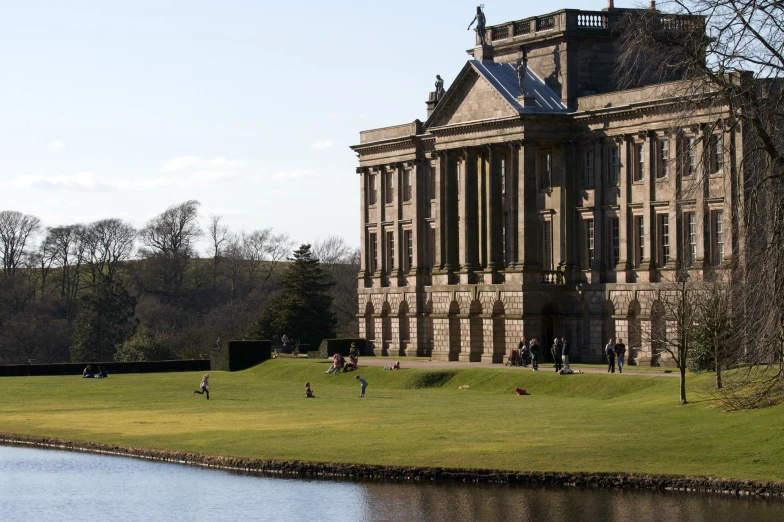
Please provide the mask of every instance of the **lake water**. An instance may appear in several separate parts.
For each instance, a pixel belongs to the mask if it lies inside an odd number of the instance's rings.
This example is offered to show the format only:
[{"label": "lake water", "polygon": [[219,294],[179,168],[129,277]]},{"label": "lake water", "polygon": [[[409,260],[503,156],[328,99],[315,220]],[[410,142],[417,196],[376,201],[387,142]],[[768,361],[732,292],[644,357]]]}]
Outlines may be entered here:
[{"label": "lake water", "polygon": [[670,520],[719,521],[784,521],[783,501],[692,494],[564,488],[560,489],[543,489],[496,485],[424,484],[288,479],[251,476],[179,465],[124,458],[50,450],[0,446],[0,521],[48,521],[93,520],[127,521],[154,520],[200,522],[260,520],[269,521],[574,521],[627,521],[640,522]]}]

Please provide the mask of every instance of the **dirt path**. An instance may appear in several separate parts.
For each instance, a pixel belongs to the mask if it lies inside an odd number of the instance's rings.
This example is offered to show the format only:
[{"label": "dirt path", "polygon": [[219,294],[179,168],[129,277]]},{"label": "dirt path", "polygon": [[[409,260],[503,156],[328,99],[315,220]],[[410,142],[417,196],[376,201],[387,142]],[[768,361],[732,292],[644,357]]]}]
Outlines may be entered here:
[{"label": "dirt path", "polygon": [[[505,369],[511,371],[532,371],[530,366],[526,368],[518,367],[505,367],[500,364],[473,362],[433,361],[429,360],[400,358],[401,367],[408,368],[433,369],[449,369],[484,368]],[[628,370],[621,375],[647,375],[667,377],[678,377],[677,368],[670,373],[666,373],[661,370],[643,370],[636,367],[624,367]],[[397,358],[361,357],[359,362],[360,366],[388,366]],[[572,365],[573,370],[585,373],[607,373],[606,369],[589,367],[585,367],[581,365]],[[554,366],[550,363],[540,364],[540,372],[554,372]]]}]

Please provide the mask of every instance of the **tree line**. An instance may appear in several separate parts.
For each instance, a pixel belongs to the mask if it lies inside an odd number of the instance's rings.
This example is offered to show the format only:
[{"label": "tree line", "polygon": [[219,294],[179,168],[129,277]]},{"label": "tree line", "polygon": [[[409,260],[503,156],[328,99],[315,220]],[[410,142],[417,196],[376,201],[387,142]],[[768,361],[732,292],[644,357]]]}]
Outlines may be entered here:
[{"label": "tree line", "polygon": [[[269,228],[235,232],[223,223],[221,216],[210,216],[207,228],[200,227],[199,201],[191,200],[172,206],[148,221],[140,230],[118,218],[103,219],[91,223],[44,227],[38,217],[11,210],[0,211],[0,252],[2,256],[0,295],[0,363],[135,360],[204,357],[219,339],[242,338],[259,333],[259,318],[278,294],[307,289],[309,282],[286,283],[286,275],[299,259],[316,267],[306,274],[320,298],[326,320],[321,332],[307,334],[357,336],[356,309],[356,277],[360,255],[343,238],[331,237],[301,246],[289,261],[295,243],[288,235]],[[289,309],[278,306],[278,327],[295,327],[279,317]],[[281,332],[297,339],[298,331]],[[205,253],[197,250],[204,244],[209,245]]]}]

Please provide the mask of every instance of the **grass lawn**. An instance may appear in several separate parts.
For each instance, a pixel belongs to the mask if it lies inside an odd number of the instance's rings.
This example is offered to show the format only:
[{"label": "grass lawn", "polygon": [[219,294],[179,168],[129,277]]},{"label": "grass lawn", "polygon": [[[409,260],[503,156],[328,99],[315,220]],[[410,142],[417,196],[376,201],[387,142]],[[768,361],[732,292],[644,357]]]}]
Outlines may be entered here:
[{"label": "grass lawn", "polygon": [[[784,406],[727,415],[707,401],[678,406],[678,379],[665,376],[588,374],[561,377],[553,372],[524,372],[501,368],[438,370],[360,368],[359,374],[369,381],[367,396],[360,400],[354,374],[324,375],[329,362],[280,358],[240,373],[211,372],[211,401],[193,393],[202,375],[193,373],[114,375],[102,380],[73,377],[1,377],[0,432],[241,457],[410,466],[468,467],[528,471],[589,471],[655,473],[784,481]],[[688,376],[690,400],[700,400],[698,390],[711,385],[713,375]],[[318,398],[304,399],[304,386],[309,380]],[[532,395],[519,397],[511,391],[519,385]]]}]

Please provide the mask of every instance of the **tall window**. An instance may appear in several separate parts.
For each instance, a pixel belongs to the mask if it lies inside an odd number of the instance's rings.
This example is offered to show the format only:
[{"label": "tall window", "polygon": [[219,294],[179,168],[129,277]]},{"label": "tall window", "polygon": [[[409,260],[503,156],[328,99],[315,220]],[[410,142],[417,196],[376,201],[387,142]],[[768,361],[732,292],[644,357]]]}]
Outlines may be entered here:
[{"label": "tall window", "polygon": [[547,190],[551,189],[552,185],[552,153],[546,152],[541,155],[541,180],[540,184],[542,190]]},{"label": "tall window", "polygon": [[369,258],[369,265],[371,272],[375,273],[378,269],[377,256],[377,234],[372,232],[369,236],[369,252],[368,250]]},{"label": "tall window", "polygon": [[411,169],[405,169],[404,172],[404,201],[410,201],[412,197],[412,173]]},{"label": "tall window", "polygon": [[502,195],[503,197],[506,193],[506,164],[505,157],[501,157],[501,189]]},{"label": "tall window", "polygon": [[723,226],[723,211],[714,211],[712,214],[712,228],[713,264],[719,266],[724,260],[724,249]]},{"label": "tall window", "polygon": [[377,194],[378,190],[377,185],[377,175],[369,175],[369,188],[370,186],[369,195],[369,204],[374,206],[377,202]]},{"label": "tall window", "polygon": [[664,178],[669,176],[670,163],[669,160],[669,139],[663,139],[658,142],[658,153],[657,178]]},{"label": "tall window", "polygon": [[695,174],[697,170],[697,163],[696,142],[695,138],[688,138],[687,143],[687,164],[685,170],[687,176],[691,176]]},{"label": "tall window", "polygon": [[644,179],[645,175],[645,143],[635,144],[635,157],[636,161],[635,165],[634,178],[635,181],[640,181]]},{"label": "tall window", "polygon": [[684,220],[683,220],[685,228],[684,233],[687,243],[685,251],[686,259],[686,265],[691,265],[695,263],[696,259],[697,246],[696,237],[696,216],[694,212],[689,212],[684,214]]},{"label": "tall window", "polygon": [[586,268],[590,270],[593,265],[594,261],[595,246],[594,241],[594,222],[591,218],[591,220],[586,220],[585,227],[585,241],[586,253],[585,257],[587,265]]},{"label": "tall window", "polygon": [[658,263],[659,267],[664,267],[670,258],[669,241],[669,223],[667,214],[659,214],[657,217],[657,228],[658,250]]},{"label": "tall window", "polygon": [[644,258],[644,235],[645,231],[644,226],[644,220],[643,216],[635,216],[633,221],[634,225],[634,265],[637,269],[640,267]]},{"label": "tall window", "polygon": [[410,271],[413,266],[413,236],[411,230],[404,230],[404,246],[406,249],[406,263],[405,270]]},{"label": "tall window", "polygon": [[620,245],[619,222],[619,218],[610,218],[609,223],[610,249],[610,255],[611,267],[617,266],[620,261]]},{"label": "tall window", "polygon": [[386,203],[392,203],[394,200],[394,179],[395,171],[394,170],[386,172]]},{"label": "tall window", "polygon": [[386,232],[387,242],[387,272],[392,272],[394,265],[394,232]]},{"label": "tall window", "polygon": [[722,134],[715,134],[710,137],[710,168],[711,173],[717,173],[723,170],[724,155],[723,140]]},{"label": "tall window", "polygon": [[619,178],[620,168],[619,147],[613,146],[610,150],[610,161],[609,184],[613,185],[618,184]]},{"label": "tall window", "polygon": [[545,221],[542,226],[543,235],[542,233],[543,243],[542,247],[543,256],[542,254],[543,270],[552,270],[552,232],[551,221]]},{"label": "tall window", "polygon": [[594,149],[585,149],[583,155],[583,185],[586,187],[594,187],[594,170],[595,166],[594,159]]}]

